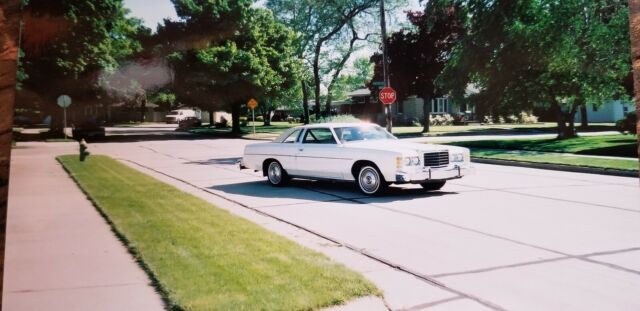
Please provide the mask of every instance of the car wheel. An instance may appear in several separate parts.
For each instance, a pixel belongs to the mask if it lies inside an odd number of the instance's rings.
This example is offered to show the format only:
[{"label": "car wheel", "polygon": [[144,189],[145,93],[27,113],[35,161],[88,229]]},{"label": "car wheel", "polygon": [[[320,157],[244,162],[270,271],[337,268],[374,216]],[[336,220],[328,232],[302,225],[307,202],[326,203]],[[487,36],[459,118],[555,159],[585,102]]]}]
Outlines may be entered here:
[{"label": "car wheel", "polygon": [[273,186],[281,186],[285,184],[288,178],[287,174],[286,172],[278,161],[271,161],[267,167],[267,175],[269,183]]},{"label": "car wheel", "polygon": [[368,195],[376,195],[381,193],[385,191],[387,186],[386,182],[381,174],[378,169],[372,166],[363,166],[359,171],[357,178],[356,183],[359,189],[364,193]]},{"label": "car wheel", "polygon": [[427,182],[419,184],[427,191],[433,191],[441,189],[444,185],[445,185],[446,181],[430,181],[432,182]]}]

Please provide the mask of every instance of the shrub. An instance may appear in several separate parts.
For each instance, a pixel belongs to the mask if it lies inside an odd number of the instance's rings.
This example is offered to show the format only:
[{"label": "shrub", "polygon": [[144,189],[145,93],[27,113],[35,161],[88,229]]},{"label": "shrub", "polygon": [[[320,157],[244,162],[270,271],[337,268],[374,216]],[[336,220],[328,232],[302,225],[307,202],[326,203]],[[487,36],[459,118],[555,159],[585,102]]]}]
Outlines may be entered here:
[{"label": "shrub", "polygon": [[430,115],[430,125],[437,126],[448,125],[452,125],[454,120],[454,118],[449,114],[440,114],[438,115]]},{"label": "shrub", "polygon": [[532,114],[530,114],[526,112],[521,112],[518,117],[518,123],[525,124],[533,124],[538,122],[538,117]]},{"label": "shrub", "polygon": [[636,128],[637,120],[637,116],[635,112],[632,112],[627,114],[624,119],[623,119],[616,121],[616,129],[622,133],[629,132],[627,133],[633,134],[637,134],[637,126]]},{"label": "shrub", "polygon": [[342,115],[340,115],[325,117],[321,117],[311,121],[313,122],[311,123],[354,123],[361,122],[361,120],[357,118],[352,115],[346,114]]}]

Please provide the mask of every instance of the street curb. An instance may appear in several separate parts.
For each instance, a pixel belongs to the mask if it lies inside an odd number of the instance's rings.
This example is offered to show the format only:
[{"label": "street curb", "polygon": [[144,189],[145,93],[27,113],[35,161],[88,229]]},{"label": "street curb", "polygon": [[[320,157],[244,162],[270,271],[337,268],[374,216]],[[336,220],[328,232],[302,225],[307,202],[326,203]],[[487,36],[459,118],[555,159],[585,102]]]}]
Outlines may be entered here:
[{"label": "street curb", "polygon": [[476,163],[522,167],[531,168],[571,172],[595,174],[625,177],[638,177],[638,171],[631,171],[615,169],[594,168],[559,164],[538,163],[509,160],[495,159],[472,157],[472,161]]}]

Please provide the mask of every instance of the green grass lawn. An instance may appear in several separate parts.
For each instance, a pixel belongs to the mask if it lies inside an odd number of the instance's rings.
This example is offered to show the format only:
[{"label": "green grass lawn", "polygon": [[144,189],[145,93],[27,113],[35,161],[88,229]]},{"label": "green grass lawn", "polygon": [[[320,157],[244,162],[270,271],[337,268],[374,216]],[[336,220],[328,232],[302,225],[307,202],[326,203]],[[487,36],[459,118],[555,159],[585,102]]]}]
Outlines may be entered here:
[{"label": "green grass lawn", "polygon": [[[393,127],[393,134],[397,136],[440,136],[444,135],[448,136],[463,135],[494,135],[520,133],[556,133],[557,123],[545,122],[542,123],[528,124],[486,124],[482,125],[478,124],[441,126],[431,126],[429,133],[421,133],[423,126],[415,127]],[[616,131],[614,124],[610,123],[604,123],[602,124],[593,124],[585,129],[577,128],[579,132]]]},{"label": "green grass lawn", "polygon": [[577,154],[609,156],[632,157],[637,157],[637,139],[635,135],[621,135],[591,136],[585,136],[562,140],[554,139],[521,139],[499,140],[475,141],[453,142],[450,144],[472,148],[518,150],[524,150],[544,152],[571,153]]},{"label": "green grass lawn", "polygon": [[352,298],[380,293],[375,287],[358,274],[332,262],[324,255],[314,252],[246,220],[126,166],[106,156],[92,155],[84,162],[79,162],[75,154],[57,158],[94,202],[135,255],[158,282],[161,290],[175,309],[200,310],[308,310],[342,303]]},{"label": "green grass lawn", "polygon": [[552,164],[558,164],[593,168],[616,169],[634,171],[638,171],[638,161],[619,159],[602,159],[598,158],[577,156],[570,154],[544,153],[533,151],[517,150],[511,151],[507,151],[503,149],[472,149],[471,156],[475,158],[506,160],[525,162]]}]

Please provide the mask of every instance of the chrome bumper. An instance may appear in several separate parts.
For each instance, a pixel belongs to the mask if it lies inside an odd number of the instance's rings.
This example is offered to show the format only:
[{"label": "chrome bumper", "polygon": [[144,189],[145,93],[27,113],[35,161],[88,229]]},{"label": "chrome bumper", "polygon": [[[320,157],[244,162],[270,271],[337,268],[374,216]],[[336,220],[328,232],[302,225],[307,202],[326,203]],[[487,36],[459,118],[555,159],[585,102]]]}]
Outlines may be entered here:
[{"label": "chrome bumper", "polygon": [[423,168],[413,172],[396,172],[396,183],[421,183],[430,180],[443,180],[456,179],[469,174],[473,174],[476,170],[471,166],[467,166],[453,165],[453,166],[441,168]]}]

